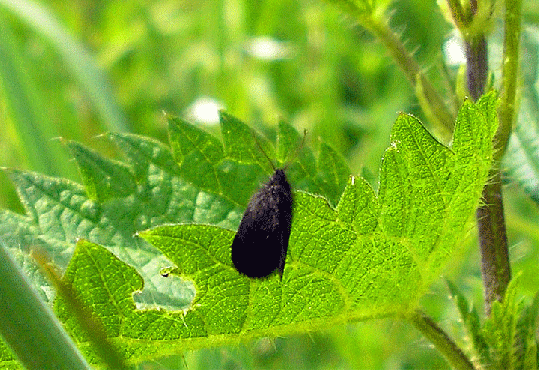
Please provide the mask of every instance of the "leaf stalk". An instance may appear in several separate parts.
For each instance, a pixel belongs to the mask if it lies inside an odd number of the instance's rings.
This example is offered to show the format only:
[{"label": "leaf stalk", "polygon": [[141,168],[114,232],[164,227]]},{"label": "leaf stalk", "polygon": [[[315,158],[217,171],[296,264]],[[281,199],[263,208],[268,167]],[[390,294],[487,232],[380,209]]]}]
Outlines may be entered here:
[{"label": "leaf stalk", "polygon": [[433,124],[435,125],[433,128],[443,141],[448,142],[452,136],[455,116],[444,102],[444,100],[423,72],[417,61],[413,58],[413,54],[408,51],[402,41],[399,34],[393,31],[388,24],[388,19],[384,17],[383,13],[367,6],[360,7],[357,2],[347,1],[326,0],[345,8],[345,11],[355,19],[360,24],[376,36],[388,51],[390,55],[403,72],[414,89],[419,101],[425,111],[431,113],[434,119]]},{"label": "leaf stalk", "polygon": [[415,310],[408,318],[415,327],[426,337],[447,360],[449,362],[453,369],[462,370],[474,370],[475,368],[470,361],[456,344],[433,320],[420,310]]}]

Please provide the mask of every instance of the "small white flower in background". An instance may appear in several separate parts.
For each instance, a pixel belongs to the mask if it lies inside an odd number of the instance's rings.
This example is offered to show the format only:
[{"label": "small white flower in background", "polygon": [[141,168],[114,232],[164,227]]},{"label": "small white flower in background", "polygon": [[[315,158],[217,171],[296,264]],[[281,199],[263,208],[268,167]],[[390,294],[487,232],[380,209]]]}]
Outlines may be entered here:
[{"label": "small white flower in background", "polygon": [[285,59],[290,58],[292,53],[292,49],[287,42],[282,42],[266,36],[255,38],[248,42],[246,46],[246,52],[253,57],[258,59],[265,60],[274,60]]},{"label": "small white flower in background", "polygon": [[219,123],[219,110],[224,109],[224,106],[220,102],[215,99],[208,97],[200,97],[187,108],[186,112],[186,116],[190,121],[202,123],[209,125],[215,125]]},{"label": "small white flower in background", "polygon": [[447,65],[452,66],[456,66],[461,65],[466,63],[465,47],[464,42],[461,37],[457,33],[453,33],[448,40],[444,43],[443,47],[444,57]]}]

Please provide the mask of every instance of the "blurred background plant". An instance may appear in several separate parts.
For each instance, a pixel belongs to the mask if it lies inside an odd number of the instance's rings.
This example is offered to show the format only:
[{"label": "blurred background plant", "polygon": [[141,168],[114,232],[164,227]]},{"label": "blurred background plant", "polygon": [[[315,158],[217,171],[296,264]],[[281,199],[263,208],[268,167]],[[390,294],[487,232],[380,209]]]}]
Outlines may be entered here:
[{"label": "blurred background plant", "polygon": [[[345,155],[354,174],[361,174],[376,187],[379,160],[389,143],[389,131],[399,111],[412,113],[427,121],[405,76],[371,34],[326,2],[310,0],[273,0],[269,1],[227,0],[144,0],[72,1],[44,0],[37,3],[26,0],[0,0],[0,166],[27,169],[80,182],[77,171],[58,137],[79,141],[111,157],[117,156],[113,146],[98,136],[108,131],[137,133],[166,141],[166,122],[163,112],[179,115],[218,134],[216,108],[224,109],[273,138],[276,122],[283,117],[299,129],[306,128],[312,145],[323,140]],[[236,347],[199,351],[145,365],[141,368],[267,368],[447,368],[447,363],[410,324],[391,321],[377,321],[334,328],[327,332],[289,338],[263,339]],[[459,78],[462,52],[435,1],[402,0],[392,5],[391,28],[398,30],[424,71],[455,110],[459,103],[452,100]],[[539,238],[537,206],[517,185],[506,188],[506,209],[513,271],[522,271],[522,293],[532,296],[539,285],[537,267]],[[477,306],[482,306],[482,286],[477,242],[470,237],[468,252],[448,275]],[[446,288],[441,281],[421,303],[427,312],[449,332],[460,338],[456,310],[448,299]],[[527,55],[537,67],[539,9],[533,0],[524,1],[524,22],[529,28]],[[6,176],[0,172],[0,206],[20,212],[25,212]],[[500,32],[494,31],[489,41],[494,55],[501,46]],[[499,71],[501,61],[492,58],[494,74]]]}]

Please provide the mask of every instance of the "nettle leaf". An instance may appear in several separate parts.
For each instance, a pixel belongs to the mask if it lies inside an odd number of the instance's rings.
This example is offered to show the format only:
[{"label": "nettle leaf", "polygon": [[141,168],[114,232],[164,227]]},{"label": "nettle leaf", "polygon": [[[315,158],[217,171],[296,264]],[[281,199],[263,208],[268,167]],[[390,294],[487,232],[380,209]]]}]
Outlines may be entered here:
[{"label": "nettle leaf", "polygon": [[515,347],[514,355],[515,359],[515,368],[522,369],[536,369],[538,361],[537,350],[536,329],[537,331],[537,314],[539,311],[539,293],[536,293],[532,302],[529,306],[527,305],[521,310],[519,319],[517,323],[516,330],[514,347]]},{"label": "nettle leaf", "polygon": [[207,225],[171,225],[154,228],[138,234],[160,250],[175,264],[167,273],[192,281],[196,289],[196,295],[189,309],[173,312],[138,312],[142,315],[154,315],[156,326],[149,332],[143,327],[139,335],[154,335],[154,330],[172,328],[166,332],[166,339],[179,339],[174,342],[178,349],[217,345],[264,335],[272,336],[319,329],[333,324],[368,318],[402,314],[411,309],[459,246],[470,225],[484,183],[487,179],[492,156],[491,141],[496,128],[495,111],[495,97],[492,93],[477,104],[466,102],[459,113],[452,149],[448,149],[434,140],[414,116],[401,115],[395,124],[392,134],[392,146],[387,150],[382,163],[379,195],[375,195],[373,190],[362,178],[350,178],[336,208],[331,207],[326,198],[300,191],[295,193],[295,209],[287,259],[282,282],[277,275],[262,280],[245,277],[235,270],[230,259],[230,246],[234,237],[234,231]]},{"label": "nettle leaf", "polygon": [[[250,128],[233,117],[222,114],[222,127],[225,147],[219,140],[190,124],[183,123],[183,133],[178,133],[180,120],[170,117],[170,149],[155,140],[134,135],[109,134],[109,138],[125,153],[126,162],[111,161],[75,142],[65,142],[79,166],[84,186],[68,180],[48,177],[40,174],[10,169],[6,170],[15,185],[26,210],[26,215],[21,215],[8,211],[0,211],[0,232],[34,282],[44,299],[50,299],[53,295],[40,274],[36,274],[28,252],[34,247],[48,252],[58,267],[65,269],[73,254],[75,241],[81,238],[102,245],[117,256],[123,262],[134,267],[144,280],[144,289],[134,295],[137,308],[154,307],[181,309],[189,307],[194,295],[193,283],[171,279],[163,279],[159,273],[162,268],[172,264],[162,253],[142,239],[134,237],[136,232],[160,225],[174,223],[192,223],[209,224],[235,230],[252,192],[273,173],[272,165],[260,150],[260,145],[272,160],[276,153],[267,140],[255,136]],[[315,181],[319,166],[310,148],[300,146],[304,137],[282,121],[279,125],[278,140],[290,178],[298,181],[297,189],[316,191],[330,199],[339,199],[350,170],[343,171],[342,177],[328,187],[333,193],[319,188]],[[241,151],[246,142],[250,145],[251,155],[244,155]]]},{"label": "nettle leaf", "polygon": [[[160,252],[142,240],[132,236],[138,231],[168,223],[201,223],[236,229],[250,195],[273,171],[271,164],[257,145],[258,142],[271,158],[275,154],[268,141],[256,136],[249,127],[229,115],[222,113],[222,128],[225,145],[213,136],[194,126],[170,116],[170,150],[162,143],[135,135],[109,134],[109,138],[125,153],[126,163],[108,160],[97,153],[75,142],[65,142],[79,166],[84,186],[62,179],[53,178],[30,172],[7,170],[28,212],[25,216],[6,211],[0,212],[2,234],[14,247],[27,255],[29,248],[39,247],[49,252],[57,265],[65,269],[72,254],[75,241],[81,238],[103,245],[127,263],[137,268],[144,278],[146,289],[135,297],[139,306],[186,307],[194,295],[192,285],[184,282],[163,283],[158,270],[171,263]],[[297,152],[295,161],[287,168],[290,178],[298,181],[298,189],[314,191],[331,199],[338,199],[349,173],[348,167],[323,190],[316,182],[317,164],[309,148],[299,148],[303,137],[283,121],[279,126],[280,151]],[[46,286],[42,295],[50,296]],[[249,154],[244,153],[245,146],[249,147]],[[342,164],[344,159],[335,160]],[[40,280],[38,286],[44,287]]]},{"label": "nettle leaf", "polygon": [[[78,237],[90,240],[79,242],[65,274],[86,305],[103,321],[107,332],[131,362],[167,355],[183,350],[225,344],[264,335],[278,335],[315,330],[343,322],[405,313],[413,307],[457,249],[468,230],[491,164],[492,152],[491,141],[496,127],[494,94],[489,94],[478,103],[465,102],[458,116],[452,148],[439,144],[412,115],[400,115],[392,130],[391,143],[382,160],[378,195],[364,179],[351,177],[344,160],[330,148],[322,144],[317,160],[307,146],[300,149],[303,137],[285,123],[280,122],[276,149],[238,120],[224,113],[221,117],[223,144],[208,133],[177,118],[169,117],[171,151],[159,142],[133,135],[110,135],[127,157],[127,164],[107,160],[77,144],[75,156],[88,189],[74,183],[25,172],[9,171],[28,211],[25,218],[5,212],[1,215],[18,239],[38,241],[56,258],[70,255],[73,241]],[[288,253],[282,283],[276,275],[263,280],[245,278],[232,267],[230,245],[250,195],[274,172],[261,148],[281,166],[288,164],[287,172],[294,191],[295,207]],[[84,348],[88,348],[84,334],[69,319],[60,299],[54,306]],[[161,277],[159,270],[170,265],[168,278]]]},{"label": "nettle leaf", "polygon": [[538,360],[536,335],[539,304],[539,293],[537,293],[530,304],[517,296],[517,291],[520,275],[512,279],[507,289],[503,302],[494,301],[491,308],[491,315],[486,320],[482,329],[483,335],[489,346],[491,361],[483,364],[492,368],[515,369],[536,369]]},{"label": "nettle leaf", "polygon": [[467,333],[466,337],[470,340],[474,353],[474,362],[485,365],[485,366],[493,363],[490,355],[489,347],[486,341],[481,324],[478,313],[475,307],[469,308],[468,302],[466,298],[459,290],[455,284],[448,280],[446,280],[451,296],[455,302],[461,318],[461,321],[466,329]]},{"label": "nettle leaf", "polygon": [[517,279],[513,279],[508,286],[503,302],[494,301],[492,305],[490,317],[485,322],[483,329],[483,333],[490,348],[492,361],[496,368],[511,369],[520,368],[515,366],[518,359],[514,354],[516,351],[515,345],[517,329],[518,317],[522,307],[522,301],[516,299],[516,295]]}]

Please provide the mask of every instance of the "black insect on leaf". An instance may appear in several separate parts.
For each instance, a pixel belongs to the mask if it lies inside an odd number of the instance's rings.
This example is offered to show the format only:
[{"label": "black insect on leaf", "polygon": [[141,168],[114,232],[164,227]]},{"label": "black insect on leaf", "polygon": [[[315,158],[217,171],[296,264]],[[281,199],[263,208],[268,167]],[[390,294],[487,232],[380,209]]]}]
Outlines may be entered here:
[{"label": "black insect on leaf", "polygon": [[278,270],[281,280],[283,273],[291,228],[293,200],[290,185],[287,180],[284,169],[276,169],[274,174],[267,183],[252,196],[242,219],[237,233],[232,244],[232,261],[237,271],[252,278],[264,278]]},{"label": "black insect on leaf", "polygon": [[[237,271],[251,278],[265,278],[278,270],[281,281],[283,274],[291,229],[293,205],[293,199],[290,185],[285,174],[286,167],[277,170],[258,142],[261,151],[272,165],[275,170],[273,175],[251,198],[241,221],[236,235],[232,244],[232,261]],[[298,153],[303,146],[306,135],[305,131],[302,142],[298,147]]]}]

